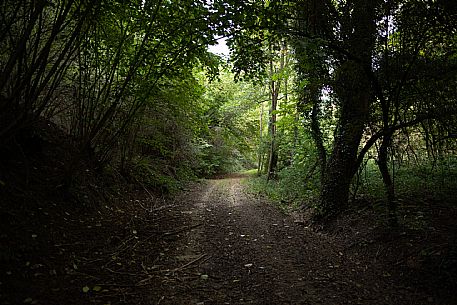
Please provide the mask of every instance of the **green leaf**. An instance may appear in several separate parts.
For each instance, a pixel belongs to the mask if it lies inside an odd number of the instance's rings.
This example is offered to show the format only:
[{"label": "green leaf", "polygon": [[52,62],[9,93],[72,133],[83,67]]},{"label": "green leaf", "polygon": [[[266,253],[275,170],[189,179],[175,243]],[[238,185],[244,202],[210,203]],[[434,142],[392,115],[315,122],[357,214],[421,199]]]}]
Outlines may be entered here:
[{"label": "green leaf", "polygon": [[97,285],[93,287],[92,290],[98,292],[102,290],[102,287],[101,287]]},{"label": "green leaf", "polygon": [[88,286],[84,286],[82,289],[83,292],[85,293],[89,292],[90,288]]}]

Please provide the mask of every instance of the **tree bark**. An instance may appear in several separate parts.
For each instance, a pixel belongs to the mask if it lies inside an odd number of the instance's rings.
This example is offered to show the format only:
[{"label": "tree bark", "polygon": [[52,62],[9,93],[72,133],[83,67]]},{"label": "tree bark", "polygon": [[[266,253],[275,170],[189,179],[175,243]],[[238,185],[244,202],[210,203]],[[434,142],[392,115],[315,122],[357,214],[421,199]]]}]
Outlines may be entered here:
[{"label": "tree bark", "polygon": [[320,108],[318,95],[317,91],[316,94],[311,94],[314,99],[311,114],[311,134],[315,145],[317,150],[321,184],[325,183],[324,182],[324,173],[326,168],[327,160],[327,153],[324,144],[322,132],[320,127],[319,118],[319,106]]},{"label": "tree bark", "polygon": [[371,68],[372,51],[374,47],[376,28],[375,21],[376,1],[357,0],[353,2],[352,17],[349,24],[342,24],[343,32],[347,33],[346,48],[351,57],[342,62],[336,72],[334,90],[337,95],[340,106],[340,111],[332,151],[327,162],[321,190],[320,216],[325,217],[336,215],[348,205],[350,185],[356,169],[358,150],[366,123],[369,117],[369,108],[372,97],[371,86],[368,75]]},{"label": "tree bark", "polygon": [[392,139],[392,134],[386,134],[383,138],[379,151],[378,158],[378,167],[380,171],[382,178],[386,194],[387,202],[388,222],[391,227],[395,227],[398,223],[397,218],[397,208],[395,198],[394,185],[390,173],[388,169],[388,149],[391,145]]},{"label": "tree bark", "polygon": [[[268,165],[268,169],[267,180],[270,180],[276,178],[276,172],[278,160],[278,155],[276,139],[276,123],[277,117],[276,112],[278,104],[278,100],[280,87],[280,81],[275,81],[273,77],[275,70],[273,66],[273,60],[270,60],[270,79],[271,77],[270,86],[271,103],[270,116],[270,125],[269,123],[270,131],[270,141],[271,139],[270,147]],[[282,71],[284,68],[284,62],[285,58],[284,54],[285,50],[285,43],[281,41],[281,45],[280,64],[279,71]],[[269,47],[271,55],[273,50],[271,42]]]},{"label": "tree bark", "polygon": [[264,106],[262,101],[261,106],[261,108],[259,120],[259,139],[258,158],[258,175],[260,175],[262,173],[263,153],[264,155],[262,147],[263,145],[263,122]]},{"label": "tree bark", "polygon": [[267,180],[275,179],[276,174],[276,170],[278,158],[276,140],[276,114],[278,93],[276,87],[275,81],[271,81],[271,102],[270,121],[270,125],[269,123],[270,129],[270,147],[268,165],[268,171]]},{"label": "tree bark", "polygon": [[348,205],[350,184],[354,174],[357,158],[357,154],[364,128],[369,112],[369,102],[371,97],[368,89],[369,85],[362,68],[349,60],[342,68],[346,70],[343,77],[353,79],[340,79],[344,88],[340,88],[339,96],[342,102],[340,117],[335,134],[334,146],[326,165],[321,192],[321,216],[327,216],[336,215]]}]

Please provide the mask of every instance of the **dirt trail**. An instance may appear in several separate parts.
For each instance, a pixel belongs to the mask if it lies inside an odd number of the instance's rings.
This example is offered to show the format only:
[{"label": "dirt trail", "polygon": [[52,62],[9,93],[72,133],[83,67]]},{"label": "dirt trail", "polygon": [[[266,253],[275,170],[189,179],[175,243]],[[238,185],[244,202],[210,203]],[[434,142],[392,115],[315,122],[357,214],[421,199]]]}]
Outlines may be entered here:
[{"label": "dirt trail", "polygon": [[211,180],[199,185],[182,195],[176,211],[183,228],[189,228],[175,240],[170,241],[170,268],[172,272],[162,286],[163,291],[157,293],[157,303],[165,304],[364,304],[439,304],[432,297],[407,286],[391,276],[384,266],[369,262],[362,255],[346,252],[347,246],[336,238],[315,232],[285,215],[263,200],[246,193],[240,176]]}]

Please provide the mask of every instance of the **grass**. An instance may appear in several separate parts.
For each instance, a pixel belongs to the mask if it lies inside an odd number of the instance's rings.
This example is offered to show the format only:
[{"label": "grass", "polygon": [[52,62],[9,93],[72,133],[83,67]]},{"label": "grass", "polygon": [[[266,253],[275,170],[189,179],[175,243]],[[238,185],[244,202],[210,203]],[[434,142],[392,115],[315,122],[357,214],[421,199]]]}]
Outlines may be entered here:
[{"label": "grass", "polygon": [[246,181],[249,191],[255,194],[262,194],[266,196],[275,203],[276,203],[278,207],[286,212],[297,208],[305,204],[312,207],[316,201],[317,203],[318,187],[317,175],[313,176],[309,179],[305,180],[308,174],[308,169],[303,167],[298,167],[294,168],[290,167],[281,170],[278,174],[278,179],[268,181],[264,175],[258,176],[257,174],[257,170],[250,170],[249,173],[252,174],[251,178]]},{"label": "grass", "polygon": [[[429,162],[425,162],[417,164],[412,163],[396,164],[394,167],[390,166],[390,171],[393,179],[396,195],[400,198],[405,197],[432,198],[439,201],[453,201],[454,193],[457,188],[457,158],[448,158],[437,163]],[[358,189],[358,193],[372,198],[376,200],[384,199],[384,188],[379,171],[374,161],[371,159],[360,173],[360,184]]]},{"label": "grass", "polygon": [[[457,205],[457,201],[454,194],[457,189],[457,157],[449,157],[439,162],[406,163],[400,164],[396,163],[394,167],[390,167],[394,183],[396,195],[402,209],[402,201],[404,206],[424,207],[426,203],[437,202],[448,205]],[[314,207],[318,201],[319,189],[318,172],[305,182],[304,178],[307,174],[308,168],[299,166],[295,168],[291,167],[282,169],[278,174],[278,180],[267,181],[265,176],[257,176],[257,169],[243,171],[251,177],[245,182],[252,193],[265,195],[277,204],[279,208],[286,211],[303,206]],[[356,191],[357,198],[361,196],[369,201],[374,208],[381,214],[385,214],[385,192],[380,173],[374,160],[370,160],[354,180],[352,191]],[[422,222],[421,214],[414,215],[417,222]]]},{"label": "grass", "polygon": [[239,174],[250,176],[257,176],[258,172],[259,171],[255,168],[253,169],[244,170],[238,173],[241,173]]}]

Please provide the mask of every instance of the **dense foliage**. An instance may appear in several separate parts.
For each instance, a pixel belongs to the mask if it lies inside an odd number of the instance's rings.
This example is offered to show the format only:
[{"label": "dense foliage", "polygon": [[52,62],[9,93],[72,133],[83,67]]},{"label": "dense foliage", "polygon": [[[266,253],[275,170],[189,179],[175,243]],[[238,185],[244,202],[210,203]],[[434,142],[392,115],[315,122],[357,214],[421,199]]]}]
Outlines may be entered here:
[{"label": "dense foliage", "polygon": [[39,149],[39,132],[33,129],[39,120],[48,119],[58,124],[70,137],[75,148],[70,164],[66,164],[65,184],[70,187],[74,173],[78,171],[80,159],[90,158],[100,170],[108,166],[117,168],[125,175],[139,175],[137,179],[159,188],[173,188],[176,181],[200,175],[207,175],[252,165],[251,150],[255,120],[249,113],[255,100],[252,86],[247,84],[229,84],[228,75],[216,80],[221,59],[207,51],[207,45],[215,43],[215,35],[224,35],[230,22],[224,4],[216,1],[209,5],[204,2],[186,1],[31,1],[5,1],[0,5],[1,33],[0,143],[2,156],[9,159],[17,151],[36,144],[31,153]]},{"label": "dense foliage", "polygon": [[[244,39],[246,34],[248,40],[259,39],[267,42],[286,40],[293,50],[293,63],[296,73],[294,77],[297,112],[305,127],[305,131],[314,142],[315,152],[311,157],[318,161],[320,176],[320,200],[315,204],[318,214],[325,216],[336,214],[347,205],[354,176],[369,159],[376,160],[385,188],[391,223],[396,223],[396,204],[391,165],[393,159],[402,164],[420,159],[425,162],[454,153],[454,130],[456,115],[455,106],[455,38],[457,27],[455,23],[456,6],[444,1],[275,1],[264,3],[261,18],[271,22],[262,28],[261,22],[249,31],[236,36],[235,42]],[[236,50],[240,53],[234,57],[237,72],[244,71],[246,66],[243,60],[243,53],[256,54],[262,46],[258,46]],[[269,60],[259,56],[259,70],[268,71]],[[295,138],[278,145],[293,145]],[[296,114],[292,114],[279,120],[292,120]],[[289,92],[282,90],[279,95],[290,96]],[[271,49],[264,48],[264,54],[271,53]],[[288,167],[297,167],[296,162]]]}]

